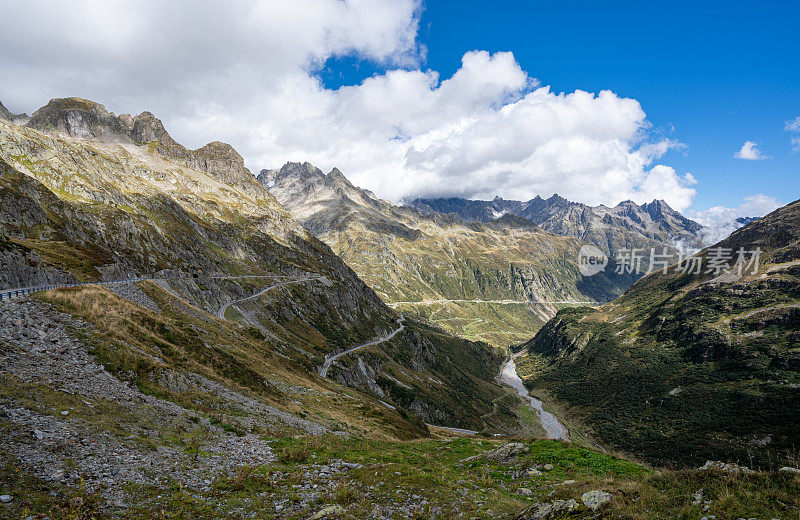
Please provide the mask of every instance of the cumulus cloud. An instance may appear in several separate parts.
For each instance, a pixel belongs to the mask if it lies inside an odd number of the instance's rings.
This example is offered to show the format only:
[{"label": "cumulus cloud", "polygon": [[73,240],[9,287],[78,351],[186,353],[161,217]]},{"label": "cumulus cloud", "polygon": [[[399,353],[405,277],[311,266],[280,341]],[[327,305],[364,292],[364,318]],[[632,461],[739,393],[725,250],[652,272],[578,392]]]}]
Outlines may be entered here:
[{"label": "cumulus cloud", "polygon": [[[420,0],[296,0],[292,2],[237,0],[221,5],[213,2],[87,1],[66,4],[34,0],[6,5],[5,18],[16,21],[0,32],[1,99],[12,111],[32,110],[51,98],[75,95],[101,101],[117,113],[150,110],[160,117],[176,139],[194,148],[214,139],[230,142],[243,154],[250,169],[278,166],[288,160],[308,160],[325,169],[338,166],[356,183],[392,200],[421,195],[524,198],[555,193],[590,204],[663,199],[680,211],[692,204],[694,177],[657,162],[669,149],[681,146],[674,140],[652,137],[646,115],[639,103],[608,91],[557,93],[523,71],[511,52],[467,51],[457,72],[447,79],[422,66],[424,52],[417,40]],[[354,85],[332,90],[324,87],[315,74],[328,58],[350,54],[381,64],[387,70]]]},{"label": "cumulus cloud", "polygon": [[740,150],[733,156],[736,158],[746,160],[764,160],[770,158],[770,157],[763,154],[761,150],[759,150],[757,143],[752,141],[746,141],[742,146]]},{"label": "cumulus cloud", "polygon": [[704,242],[709,246],[729,236],[732,232],[746,224],[748,219],[760,217],[786,204],[773,197],[761,194],[757,194],[745,198],[738,207],[729,207],[717,206],[701,211],[689,211],[686,215],[706,227],[703,231]]}]

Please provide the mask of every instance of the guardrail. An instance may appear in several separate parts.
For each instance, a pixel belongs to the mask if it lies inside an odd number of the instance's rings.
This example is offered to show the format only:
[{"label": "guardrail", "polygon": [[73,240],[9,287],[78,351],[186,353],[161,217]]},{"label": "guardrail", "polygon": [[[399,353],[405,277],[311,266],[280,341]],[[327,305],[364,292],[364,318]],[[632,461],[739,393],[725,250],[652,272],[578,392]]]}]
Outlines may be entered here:
[{"label": "guardrail", "polygon": [[[9,289],[0,289],[0,301],[4,301],[25,296],[37,292],[55,289],[92,285],[110,285],[128,283],[133,283],[148,280],[175,280],[184,278],[199,279],[198,273],[193,273],[189,275],[171,273],[168,274],[150,277],[140,277],[122,280],[90,282],[65,284],[57,284],[36,286],[32,287]],[[244,275],[242,276],[211,276],[212,279],[230,279],[255,277],[262,278],[281,278],[290,276],[288,275]]]},{"label": "guardrail", "polygon": [[36,292],[62,288],[67,288],[91,285],[110,285],[126,283],[132,283],[154,279],[147,277],[139,277],[124,280],[91,282],[64,284],[43,285],[39,286],[12,289],[0,290],[0,301],[8,300],[32,294]]}]

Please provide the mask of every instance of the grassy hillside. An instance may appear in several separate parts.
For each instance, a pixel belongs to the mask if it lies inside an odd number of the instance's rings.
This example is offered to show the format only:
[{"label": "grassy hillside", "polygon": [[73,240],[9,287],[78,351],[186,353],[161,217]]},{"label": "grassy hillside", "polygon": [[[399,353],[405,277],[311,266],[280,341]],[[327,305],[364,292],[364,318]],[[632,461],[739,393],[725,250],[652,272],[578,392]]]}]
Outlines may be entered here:
[{"label": "grassy hillside", "polygon": [[549,392],[571,417],[588,424],[596,439],[660,464],[691,465],[709,459],[732,460],[768,467],[784,465],[800,445],[795,419],[800,415],[800,205],[797,201],[735,232],[731,237],[699,254],[707,262],[714,247],[763,251],[758,271],[744,270],[742,275],[705,273],[701,275],[657,272],[638,281],[624,296],[598,309],[564,309],[520,350],[530,354],[519,364],[533,390]]}]

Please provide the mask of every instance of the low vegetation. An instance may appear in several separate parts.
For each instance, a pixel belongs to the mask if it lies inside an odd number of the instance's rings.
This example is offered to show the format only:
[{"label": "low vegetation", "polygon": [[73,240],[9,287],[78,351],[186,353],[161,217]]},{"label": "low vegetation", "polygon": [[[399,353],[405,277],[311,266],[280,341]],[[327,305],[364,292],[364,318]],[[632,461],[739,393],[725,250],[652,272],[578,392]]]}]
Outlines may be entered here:
[{"label": "low vegetation", "polygon": [[[114,517],[129,519],[278,518],[305,519],[326,506],[337,504],[344,508],[341,518],[369,518],[381,513],[390,518],[510,518],[532,503],[581,497],[586,491],[601,490],[611,493],[612,499],[594,518],[653,520],[666,517],[698,520],[703,517],[732,518],[779,518],[788,520],[800,518],[800,476],[784,472],[742,474],[700,470],[657,471],[591,450],[558,441],[525,441],[525,452],[510,460],[495,461],[485,456],[504,442],[469,438],[400,442],[323,438],[278,438],[270,442],[279,457],[272,463],[258,466],[242,465],[234,475],[215,480],[208,491],[196,492],[177,486],[130,486],[130,506],[117,510]],[[0,487],[17,497],[10,508],[14,515],[56,519],[103,518],[110,516],[109,510],[99,508],[97,497],[75,489],[53,487],[16,466],[13,460],[7,460],[0,473]],[[351,468],[329,479],[307,480],[310,476],[343,461]],[[317,499],[303,499],[312,485],[318,485]]]}]

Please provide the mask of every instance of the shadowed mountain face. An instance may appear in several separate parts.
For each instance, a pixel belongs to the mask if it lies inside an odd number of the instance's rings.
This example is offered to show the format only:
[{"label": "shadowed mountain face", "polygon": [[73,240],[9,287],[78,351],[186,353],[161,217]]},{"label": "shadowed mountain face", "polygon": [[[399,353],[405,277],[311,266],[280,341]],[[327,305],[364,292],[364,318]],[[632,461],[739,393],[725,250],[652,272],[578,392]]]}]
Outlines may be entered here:
[{"label": "shadowed mountain face", "polygon": [[538,197],[526,202],[507,200],[498,197],[491,201],[486,201],[450,198],[417,199],[406,203],[424,213],[455,213],[467,221],[488,222],[506,214],[510,214],[525,218],[547,231],[564,236],[571,236],[596,245],[606,253],[614,256],[616,252],[625,249],[664,246],[674,247],[677,243],[690,247],[699,247],[701,225],[685,217],[661,200],[655,200],[650,203],[638,205],[631,201],[624,201],[614,207],[602,206],[590,206],[569,201],[557,195],[545,199]]},{"label": "shadowed mountain face", "polygon": [[[692,464],[711,459],[748,461],[762,465],[785,465],[800,442],[796,426],[800,408],[800,200],[746,225],[728,238],[698,254],[704,264],[700,275],[684,274],[672,267],[667,274],[657,272],[640,280],[620,298],[598,309],[572,309],[559,312],[534,338],[520,348],[529,355],[522,364],[530,386],[546,390],[569,411],[589,425],[592,434],[604,442],[658,463]],[[717,258],[733,255],[730,272],[707,272]],[[740,271],[734,262],[740,249],[745,253]],[[759,261],[751,263],[755,249],[761,250]]]},{"label": "shadowed mountain face", "polygon": [[511,344],[529,336],[567,302],[607,301],[619,293],[633,281],[602,275],[592,279],[582,277],[575,262],[582,242],[543,231],[528,220],[511,214],[485,222],[466,222],[456,215],[423,215],[412,208],[394,205],[354,186],[336,168],[327,175],[310,164],[288,163],[278,170],[263,170],[258,178],[306,229],[328,244],[387,302],[396,308],[414,312],[447,329],[469,338],[486,340],[499,345]]},{"label": "shadowed mountain face", "polygon": [[[141,345],[163,344],[160,351],[145,348],[111,329],[124,322],[139,331],[157,326],[135,320],[161,320],[141,313],[114,317],[105,315],[107,291],[89,291],[78,302],[82,316],[91,318],[98,329],[119,340],[114,349],[119,359],[159,359],[157,366],[180,373],[191,358],[224,384],[253,386],[270,371],[291,372],[307,380],[318,381],[316,374],[326,355],[385,336],[398,327],[399,314],[385,305],[326,245],[304,230],[246,168],[240,155],[228,144],[214,142],[192,151],[175,142],[151,113],[116,116],[97,103],[77,98],[55,99],[21,124],[0,117],[0,286],[7,288],[64,282],[110,280],[149,275],[160,280],[149,286],[150,300],[171,299],[181,302],[181,315],[163,331],[178,343],[155,337]],[[376,396],[429,422],[480,429],[486,426],[479,418],[491,410],[491,402],[505,392],[493,381],[503,359],[486,346],[455,338],[408,319],[404,330],[389,341],[340,359],[329,369],[328,377]],[[139,385],[156,385],[160,368],[119,367]],[[240,338],[243,332],[259,338],[257,350],[232,351],[224,337]],[[407,435],[421,432],[401,417]],[[299,282],[268,289],[284,279]],[[55,301],[69,300],[62,291],[56,291]],[[212,336],[211,327],[222,332]]]}]

